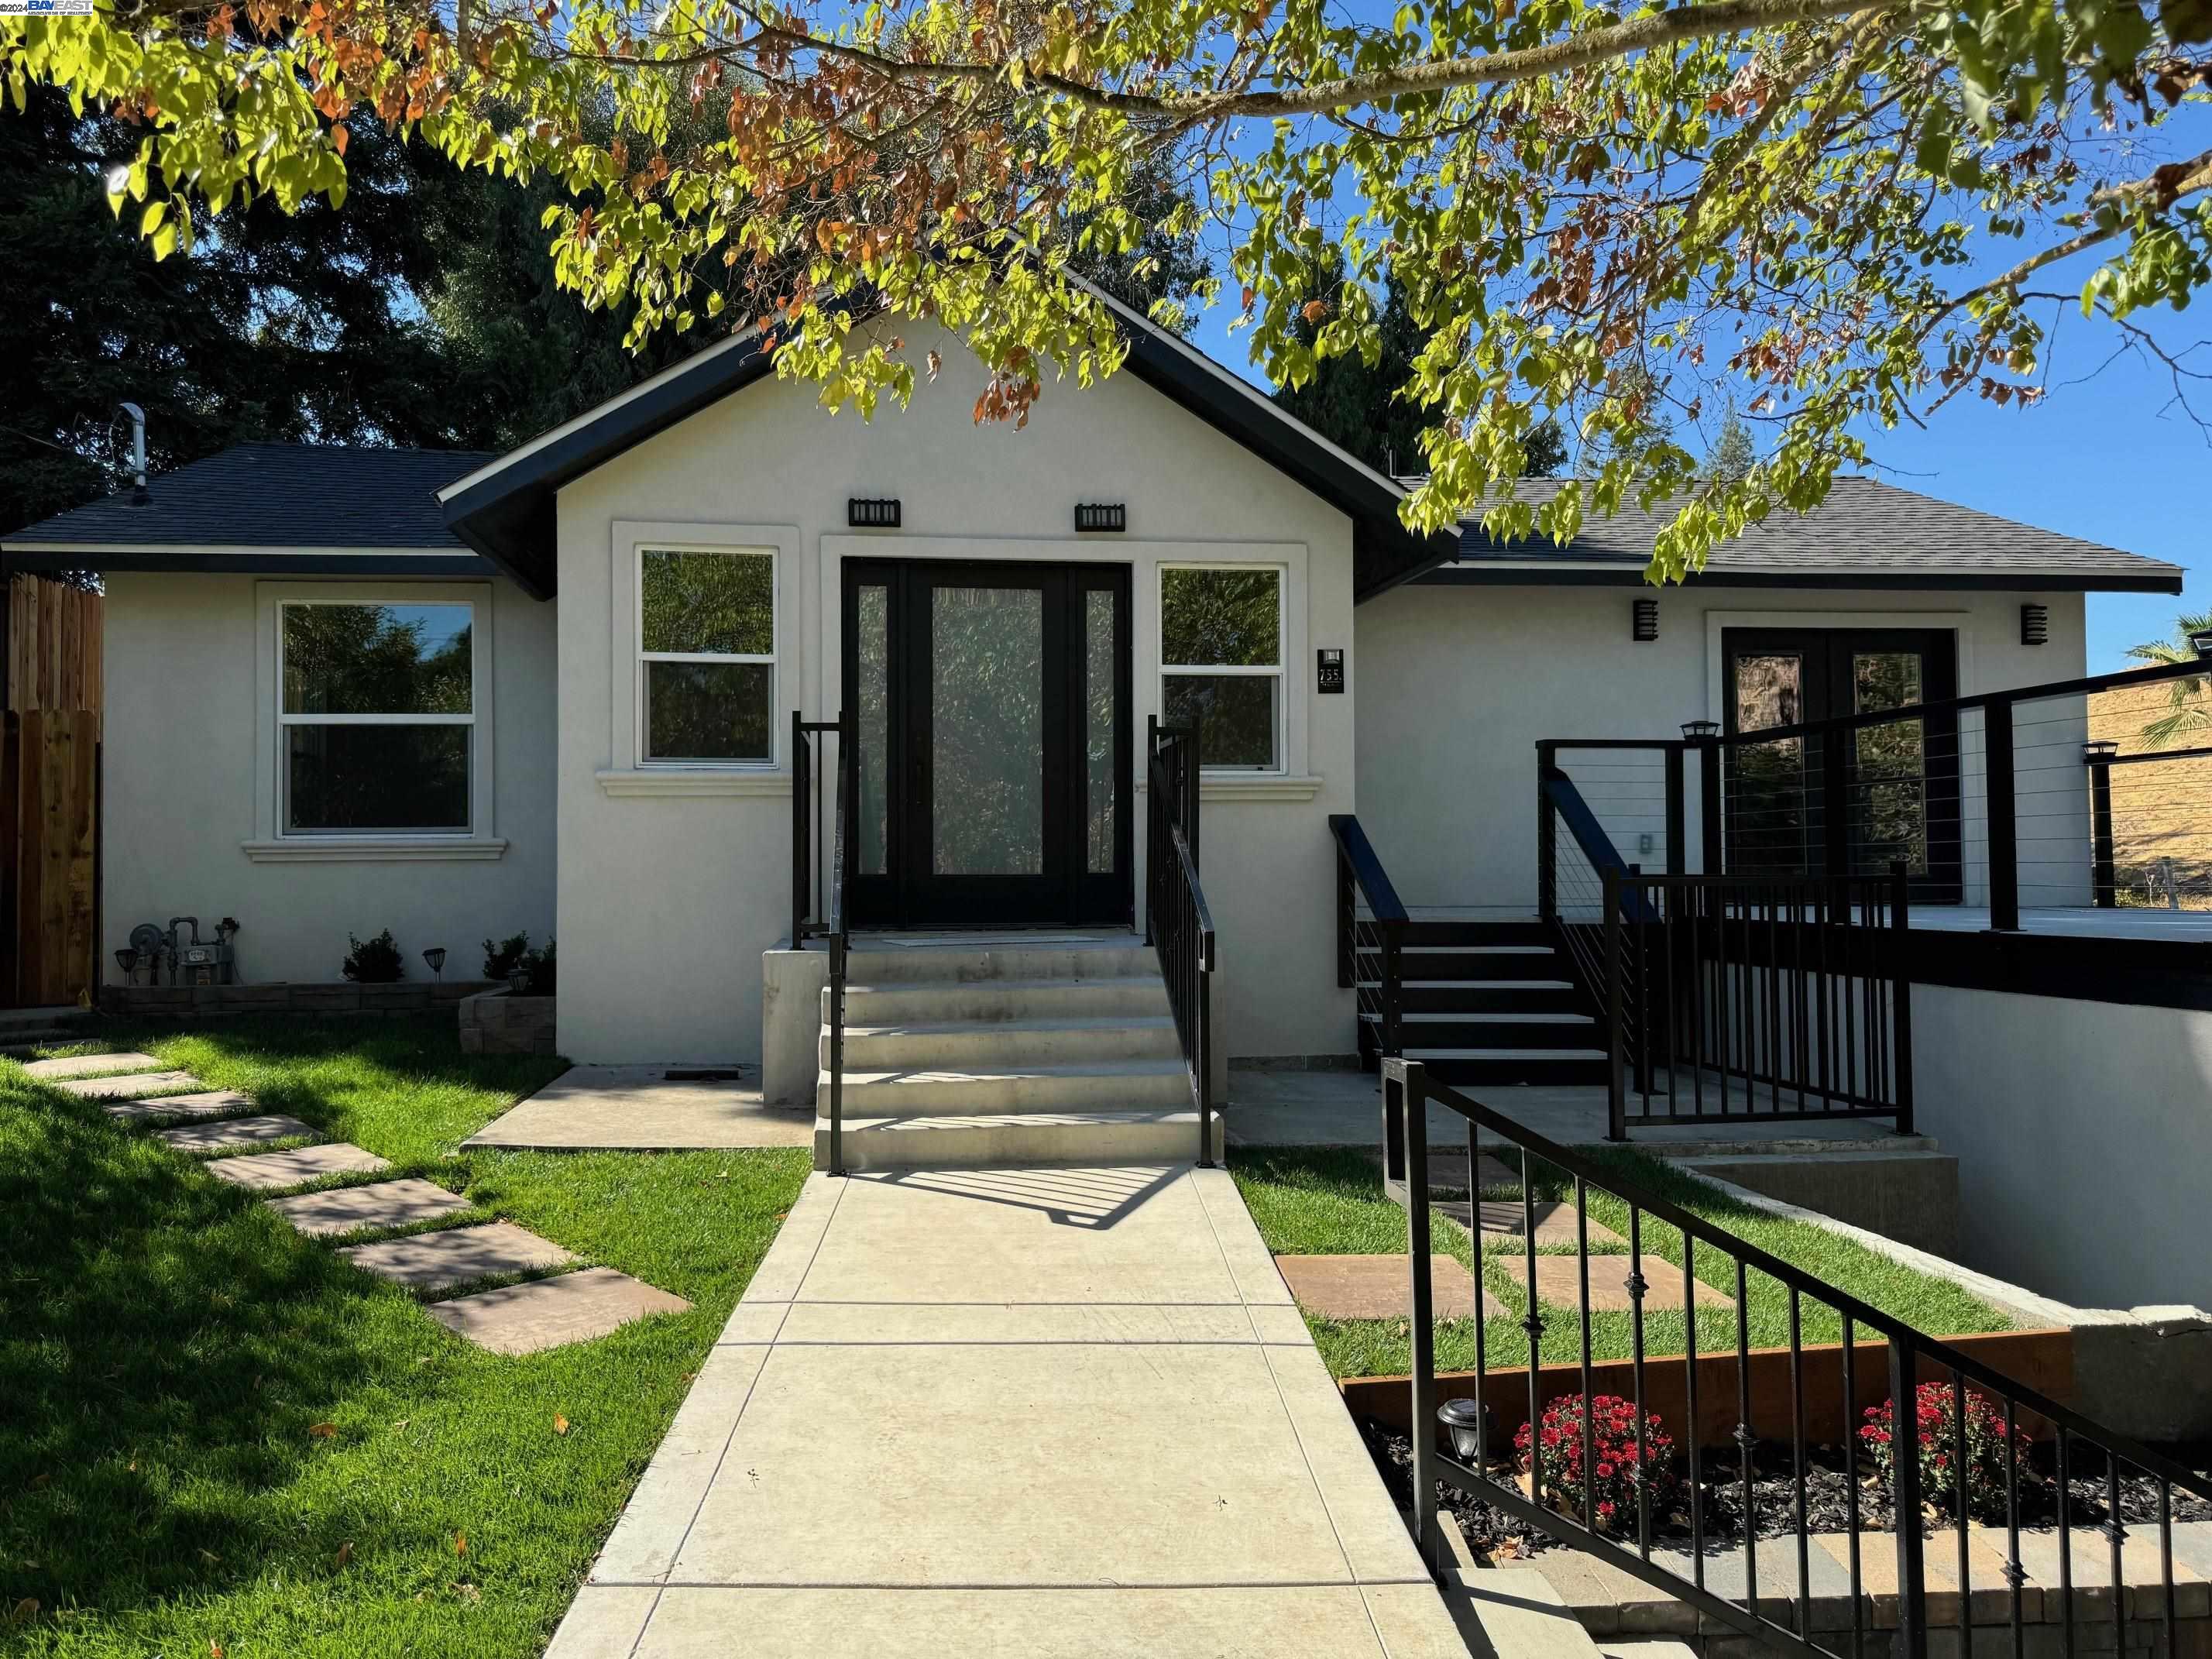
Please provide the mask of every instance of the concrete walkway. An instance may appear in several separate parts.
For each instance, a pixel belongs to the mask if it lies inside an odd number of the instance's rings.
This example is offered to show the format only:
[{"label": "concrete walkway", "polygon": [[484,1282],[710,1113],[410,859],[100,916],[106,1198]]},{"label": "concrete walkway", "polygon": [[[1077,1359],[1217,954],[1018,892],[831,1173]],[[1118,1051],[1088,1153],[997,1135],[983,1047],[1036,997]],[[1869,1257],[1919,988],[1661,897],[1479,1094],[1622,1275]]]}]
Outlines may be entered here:
[{"label": "concrete walkway", "polygon": [[1387,1656],[1389,1659],[1463,1659],[1466,1652],[1228,1175],[1173,1168],[908,1172],[809,1180],[553,1643],[548,1659],[927,1656]]}]

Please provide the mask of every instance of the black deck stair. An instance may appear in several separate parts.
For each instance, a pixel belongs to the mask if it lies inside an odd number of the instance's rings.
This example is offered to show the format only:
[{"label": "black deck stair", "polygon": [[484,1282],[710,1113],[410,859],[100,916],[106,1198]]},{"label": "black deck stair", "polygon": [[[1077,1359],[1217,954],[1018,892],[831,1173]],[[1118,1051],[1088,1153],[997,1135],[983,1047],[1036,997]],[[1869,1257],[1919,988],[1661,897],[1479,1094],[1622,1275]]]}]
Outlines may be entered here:
[{"label": "black deck stair", "polygon": [[[1454,1084],[1604,1085],[1606,1058],[1602,1033],[1568,958],[1556,948],[1552,933],[1537,920],[1452,921],[1413,919],[1402,924],[1402,1048],[1407,1058],[1422,1061],[1439,1079]],[[1382,1048],[1382,1016],[1364,994],[1359,1038],[1363,1060],[1372,1066]],[[1363,948],[1358,957],[1363,992],[1374,993],[1381,976],[1377,950]]]}]

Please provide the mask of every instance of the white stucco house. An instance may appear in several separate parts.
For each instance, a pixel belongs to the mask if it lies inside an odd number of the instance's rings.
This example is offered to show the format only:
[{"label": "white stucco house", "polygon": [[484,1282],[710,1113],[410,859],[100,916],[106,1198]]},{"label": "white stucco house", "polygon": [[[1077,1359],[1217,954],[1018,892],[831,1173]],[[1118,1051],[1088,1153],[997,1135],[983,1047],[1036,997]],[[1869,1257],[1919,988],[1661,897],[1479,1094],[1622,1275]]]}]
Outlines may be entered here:
[{"label": "white stucco house", "polygon": [[[435,945],[471,974],[479,940],[522,931],[560,942],[560,1048],[580,1061],[774,1062],[774,964],[793,918],[793,720],[854,720],[860,787],[848,911],[854,930],[1143,928],[1147,719],[1200,723],[1204,886],[1224,967],[1213,978],[1213,1060],[1333,1059],[1358,1050],[1359,990],[1340,960],[1336,819],[1355,817],[1405,903],[1512,919],[1537,903],[1536,744],[1556,738],[1674,739],[1692,720],[1748,726],[1852,713],[1875,664],[1893,702],[1961,697],[2083,674],[2085,594],[2181,589],[2179,568],[1861,479],[1840,480],[1826,507],[1731,543],[1688,585],[1656,592],[1641,580],[1655,524],[1636,514],[1594,525],[1571,547],[1411,536],[1396,519],[1403,492],[1196,351],[1130,316],[1127,369],[1091,392],[1050,387],[1024,431],[975,424],[957,366],[871,423],[822,412],[811,386],[779,380],[749,338],[727,340],[504,455],[249,445],[0,538],[8,570],[98,569],[106,586],[102,951],[149,919],[237,916],[242,979],[332,980],[349,938],[392,929],[409,963]],[[1967,906],[1990,899],[1968,875],[1915,897]],[[811,997],[792,1023],[813,1066]],[[1697,802],[1667,835],[1698,840]]]}]

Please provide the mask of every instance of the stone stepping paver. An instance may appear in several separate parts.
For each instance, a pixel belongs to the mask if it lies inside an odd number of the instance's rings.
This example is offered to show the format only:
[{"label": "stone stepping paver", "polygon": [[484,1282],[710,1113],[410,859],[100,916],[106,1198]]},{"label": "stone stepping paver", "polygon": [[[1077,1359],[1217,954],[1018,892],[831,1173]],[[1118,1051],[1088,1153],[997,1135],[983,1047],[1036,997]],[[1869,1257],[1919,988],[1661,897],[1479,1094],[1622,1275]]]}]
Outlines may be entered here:
[{"label": "stone stepping paver", "polygon": [[[1279,1255],[1274,1261],[1301,1308],[1316,1316],[1334,1320],[1407,1318],[1411,1307],[1408,1259],[1401,1255]],[[1469,1270],[1453,1257],[1438,1254],[1431,1257],[1433,1316],[1440,1319],[1462,1319],[1473,1316],[1474,1284]],[[1495,1296],[1485,1294],[1486,1312],[1500,1312]]]},{"label": "stone stepping paver", "polygon": [[404,1177],[372,1184],[266,1200],[269,1206],[301,1233],[313,1237],[331,1237],[367,1229],[391,1230],[446,1218],[474,1208],[467,1199],[424,1179]]},{"label": "stone stepping paver", "polygon": [[24,1069],[30,1077],[49,1080],[89,1078],[114,1073],[149,1073],[162,1071],[164,1063],[155,1057],[136,1051],[118,1054],[84,1054],[49,1059],[26,1063]]},{"label": "stone stepping paver", "polygon": [[[1586,1258],[1573,1255],[1540,1255],[1534,1258],[1537,1293],[1541,1303],[1572,1310],[1581,1307],[1580,1263],[1587,1259],[1589,1271],[1589,1306],[1593,1311],[1630,1311],[1634,1304],[1627,1285],[1632,1260],[1628,1256],[1592,1255]],[[1640,1269],[1647,1285],[1644,1300],[1647,1314],[1654,1310],[1680,1311],[1685,1304],[1685,1280],[1681,1269],[1659,1257],[1647,1254],[1640,1258]],[[1733,1297],[1700,1281],[1696,1287],[1698,1306],[1733,1307]],[[1522,1267],[1516,1263],[1516,1283]]]},{"label": "stone stepping paver", "polygon": [[177,1095],[201,1089],[199,1080],[186,1071],[164,1070],[96,1077],[53,1080],[54,1086],[86,1099],[142,1099]]},{"label": "stone stepping paver", "polygon": [[[1577,1212],[1570,1203],[1542,1200],[1533,1206],[1535,1218],[1534,1240],[1537,1243],[1573,1246],[1578,1243]],[[1476,1206],[1486,1248],[1494,1248],[1501,1240],[1521,1240],[1525,1217],[1518,1200],[1485,1200]],[[1627,1242],[1622,1236],[1592,1218],[1588,1224],[1588,1241],[1593,1245],[1614,1245],[1625,1248]],[[1469,1206],[1466,1202],[1435,1204],[1432,1208],[1464,1225],[1469,1224]]]},{"label": "stone stepping paver", "polygon": [[214,1117],[250,1109],[257,1103],[249,1097],[234,1091],[210,1091],[141,1100],[109,1102],[102,1109],[109,1116],[126,1121],[145,1121],[181,1118]]},{"label": "stone stepping paver", "polygon": [[446,1328],[497,1354],[521,1355],[604,1335],[632,1321],[654,1314],[689,1311],[691,1304],[611,1268],[593,1267],[557,1277],[482,1292],[431,1305],[426,1311]]},{"label": "stone stepping paver", "polygon": [[337,1143],[282,1152],[244,1155],[215,1160],[206,1165],[212,1175],[256,1191],[293,1187],[334,1175],[386,1170],[392,1167],[386,1160],[349,1143]]},{"label": "stone stepping paver", "polygon": [[511,1223],[501,1221],[481,1225],[452,1229],[340,1249],[338,1253],[368,1272],[417,1291],[435,1291],[471,1281],[572,1264],[578,1259],[562,1247]]},{"label": "stone stepping paver", "polygon": [[267,1146],[288,1139],[314,1139],[320,1132],[296,1117],[281,1114],[234,1118],[171,1128],[159,1132],[155,1138],[177,1150],[198,1156],[240,1147]]}]

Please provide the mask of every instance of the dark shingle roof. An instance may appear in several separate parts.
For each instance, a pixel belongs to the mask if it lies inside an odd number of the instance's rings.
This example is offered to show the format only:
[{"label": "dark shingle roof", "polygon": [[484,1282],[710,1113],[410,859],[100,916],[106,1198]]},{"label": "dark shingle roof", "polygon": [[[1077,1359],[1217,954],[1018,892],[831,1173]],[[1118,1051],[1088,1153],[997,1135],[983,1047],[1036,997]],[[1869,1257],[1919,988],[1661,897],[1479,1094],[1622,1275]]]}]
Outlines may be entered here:
[{"label": "dark shingle roof", "polygon": [[[1781,512],[1714,550],[1705,568],[1708,579],[1748,572],[1863,577],[1872,584],[1887,575],[2020,577],[2024,586],[2044,575],[2064,575],[2092,586],[2157,584],[2179,592],[2183,572],[2174,565],[2004,519],[1865,477],[1836,478],[1826,501],[1806,515]],[[1656,534],[1673,515],[1670,508],[1646,512],[1629,502],[1611,519],[1588,517],[1575,541],[1562,547],[1543,535],[1507,542],[1493,541],[1477,521],[1462,526],[1460,558],[1445,571],[1504,563],[1617,564],[1638,569],[1649,562]],[[1525,480],[1516,487],[1520,499],[1540,505],[1560,487],[1556,480]]]},{"label": "dark shingle roof", "polygon": [[0,538],[7,549],[29,550],[49,545],[447,550],[467,550],[447,527],[434,492],[495,458],[480,452],[246,443],[149,479],[149,502],[134,507],[128,489],[57,515]]}]

